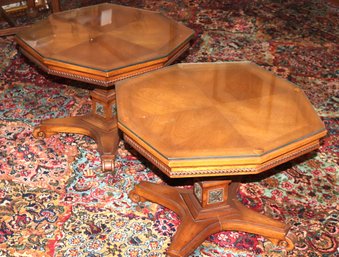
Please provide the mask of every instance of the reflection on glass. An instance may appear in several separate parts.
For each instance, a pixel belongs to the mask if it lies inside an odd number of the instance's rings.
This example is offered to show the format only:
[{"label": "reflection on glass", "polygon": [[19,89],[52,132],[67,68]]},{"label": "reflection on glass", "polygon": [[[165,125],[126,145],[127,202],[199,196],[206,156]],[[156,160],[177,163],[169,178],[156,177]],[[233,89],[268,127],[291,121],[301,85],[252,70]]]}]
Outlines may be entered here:
[{"label": "reflection on glass", "polygon": [[169,67],[118,83],[117,90],[117,101],[119,122],[138,138],[161,154],[169,159],[223,157],[236,158],[242,156],[260,156],[312,136],[325,130],[323,124],[306,97],[301,90],[286,80],[277,77],[253,64],[245,62],[237,63],[218,63],[182,64]]},{"label": "reflection on glass", "polygon": [[48,19],[39,22],[35,24],[30,28],[20,32],[17,36],[40,55],[46,58],[60,62],[73,64],[79,66],[87,67],[104,71],[109,71],[136,64],[150,61],[168,56],[181,46],[187,43],[193,34],[192,30],[166,17],[161,14],[145,10],[110,4],[101,4],[93,6],[52,14]]}]

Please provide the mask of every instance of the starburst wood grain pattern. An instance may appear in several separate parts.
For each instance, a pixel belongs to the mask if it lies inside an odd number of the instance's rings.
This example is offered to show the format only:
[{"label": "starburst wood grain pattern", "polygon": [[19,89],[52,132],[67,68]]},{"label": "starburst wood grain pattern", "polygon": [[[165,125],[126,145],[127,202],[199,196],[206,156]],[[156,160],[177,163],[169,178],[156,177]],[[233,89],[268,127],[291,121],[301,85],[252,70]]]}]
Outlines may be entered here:
[{"label": "starburst wood grain pattern", "polygon": [[[118,125],[123,132],[126,141],[167,175],[173,178],[199,177],[192,190],[142,182],[130,192],[130,198],[135,202],[149,200],[162,205],[176,212],[182,220],[166,254],[173,257],[188,257],[208,236],[223,230],[238,230],[261,235],[289,250],[294,248],[295,235],[290,231],[290,226],[247,208],[238,201],[236,196],[239,183],[231,180],[234,175],[249,175],[262,172],[318,148],[320,138],[326,134],[324,126],[303,92],[294,85],[251,63],[246,62],[216,63],[179,64],[127,80],[117,85]],[[227,180],[207,177],[228,176]]]},{"label": "starburst wood grain pattern", "polygon": [[262,172],[298,156],[318,148],[320,138],[327,134],[323,124],[317,115],[302,90],[286,80],[282,79],[252,63],[240,62],[236,63],[220,63],[180,64],[118,83],[117,96],[119,127],[126,135],[126,139],[139,148],[139,152],[149,153],[155,161],[168,169],[163,171],[171,177],[178,177],[252,174]]}]

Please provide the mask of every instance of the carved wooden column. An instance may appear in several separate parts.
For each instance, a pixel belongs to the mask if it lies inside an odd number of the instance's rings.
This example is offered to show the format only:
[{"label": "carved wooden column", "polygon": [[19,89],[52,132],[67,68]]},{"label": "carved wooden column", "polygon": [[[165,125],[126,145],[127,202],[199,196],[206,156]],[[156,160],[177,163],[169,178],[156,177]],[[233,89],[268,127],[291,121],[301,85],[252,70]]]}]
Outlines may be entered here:
[{"label": "carved wooden column", "polygon": [[222,181],[206,181],[198,182],[194,183],[194,191],[193,189],[194,194],[198,200],[201,205],[202,208],[206,208],[215,207],[221,204],[225,204],[228,198],[228,185],[232,182],[229,180],[226,180]]},{"label": "carved wooden column", "polygon": [[92,113],[99,116],[99,117],[103,118],[109,122],[113,121],[114,119],[116,122],[116,94],[114,89],[108,90],[107,90],[96,89],[92,91],[90,95],[92,100]]}]

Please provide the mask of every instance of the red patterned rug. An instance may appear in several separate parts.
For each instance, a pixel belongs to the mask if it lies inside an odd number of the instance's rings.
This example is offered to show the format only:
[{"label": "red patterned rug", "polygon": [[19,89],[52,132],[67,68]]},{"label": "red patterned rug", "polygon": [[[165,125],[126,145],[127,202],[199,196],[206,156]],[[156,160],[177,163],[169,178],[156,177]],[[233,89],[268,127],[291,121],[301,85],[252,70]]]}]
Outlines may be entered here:
[{"label": "red patterned rug", "polygon": [[[86,136],[62,133],[47,139],[35,139],[32,135],[33,128],[43,119],[83,114],[90,110],[89,91],[78,86],[78,82],[48,76],[32,64],[18,52],[12,37],[0,38],[0,257],[25,256],[101,257],[108,256],[163,256],[180,221],[175,213],[158,205],[148,202],[135,204],[128,197],[128,192],[140,181],[161,182],[157,170],[121,141],[117,161],[117,176],[101,172],[100,158],[94,141]],[[323,257],[338,256],[338,127],[339,84],[338,77],[338,10],[334,1],[306,0],[283,1],[275,0],[214,0],[183,0],[127,0],[113,2],[158,11],[183,23],[196,31],[192,47],[180,62],[195,62],[249,60],[293,82],[303,89],[326,126],[328,133],[319,150],[283,165],[241,186],[238,196],[243,203],[252,209],[290,224],[297,237],[295,249],[289,252],[271,243],[263,237],[243,232],[227,231],[212,235],[192,253],[191,257],[210,256],[220,257],[281,256],[300,256]],[[64,10],[101,2],[97,0],[61,1]]]}]

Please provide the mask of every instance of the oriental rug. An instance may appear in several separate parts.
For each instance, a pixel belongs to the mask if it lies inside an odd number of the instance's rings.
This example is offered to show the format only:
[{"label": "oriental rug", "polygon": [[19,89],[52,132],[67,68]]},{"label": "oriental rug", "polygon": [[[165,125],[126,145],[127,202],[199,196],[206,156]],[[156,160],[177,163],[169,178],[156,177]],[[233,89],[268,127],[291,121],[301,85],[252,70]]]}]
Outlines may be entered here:
[{"label": "oriental rug", "polygon": [[[166,256],[165,252],[180,222],[176,213],[150,202],[135,204],[128,197],[128,192],[140,181],[164,182],[155,168],[121,140],[116,163],[116,176],[101,172],[100,158],[94,140],[87,136],[63,133],[44,139],[35,139],[32,135],[33,128],[43,119],[84,114],[90,111],[89,91],[82,83],[47,75],[24,57],[18,50],[12,37],[0,38],[0,257],[48,257],[102,257],[107,256],[130,257],[155,257]],[[338,132],[339,128],[338,119],[339,86],[338,73],[338,11],[335,1],[307,0],[198,0],[125,0],[111,2],[125,5],[159,11],[195,30],[195,36],[190,50],[177,62],[204,62],[250,60],[282,77],[291,81],[304,90],[328,130],[319,150],[278,167],[242,184],[238,194],[239,199],[248,207],[289,224],[297,237],[295,249],[289,252],[273,244],[262,236],[236,231],[225,231],[212,235],[192,253],[191,257],[209,256],[221,257],[288,256],[299,257],[303,256],[320,257],[338,256]],[[61,1],[64,10],[102,2],[97,0],[78,0],[74,1]]]}]

